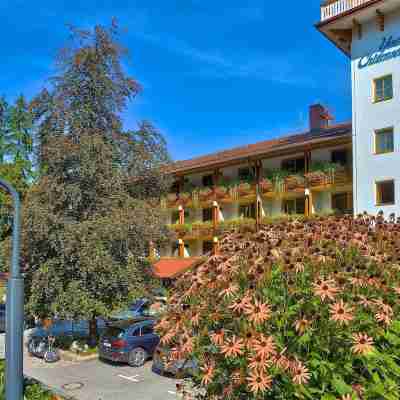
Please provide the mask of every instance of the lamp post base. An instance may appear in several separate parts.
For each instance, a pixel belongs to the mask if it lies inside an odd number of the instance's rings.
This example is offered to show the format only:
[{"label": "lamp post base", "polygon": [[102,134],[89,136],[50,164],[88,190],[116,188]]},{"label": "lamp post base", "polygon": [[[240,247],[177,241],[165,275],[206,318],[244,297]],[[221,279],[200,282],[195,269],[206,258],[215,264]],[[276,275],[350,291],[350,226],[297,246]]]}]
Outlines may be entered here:
[{"label": "lamp post base", "polygon": [[14,278],[10,277],[8,281],[7,290],[6,319],[6,400],[23,400],[23,337],[24,315],[24,283],[23,278]]}]

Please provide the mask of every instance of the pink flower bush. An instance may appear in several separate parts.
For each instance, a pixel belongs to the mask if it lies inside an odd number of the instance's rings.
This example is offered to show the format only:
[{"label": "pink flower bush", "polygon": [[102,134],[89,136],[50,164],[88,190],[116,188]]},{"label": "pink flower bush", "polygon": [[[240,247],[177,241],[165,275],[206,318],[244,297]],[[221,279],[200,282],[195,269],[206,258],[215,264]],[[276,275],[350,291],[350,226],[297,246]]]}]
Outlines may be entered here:
[{"label": "pink flower bush", "polygon": [[362,215],[355,219],[348,217],[331,217],[302,220],[285,220],[264,226],[257,232],[228,232],[222,240],[219,255],[211,257],[193,271],[188,272],[176,282],[167,315],[158,326],[162,341],[182,357],[197,359],[200,374],[193,379],[205,391],[201,398],[212,399],[321,399],[325,400],[346,399],[400,399],[400,224]]}]

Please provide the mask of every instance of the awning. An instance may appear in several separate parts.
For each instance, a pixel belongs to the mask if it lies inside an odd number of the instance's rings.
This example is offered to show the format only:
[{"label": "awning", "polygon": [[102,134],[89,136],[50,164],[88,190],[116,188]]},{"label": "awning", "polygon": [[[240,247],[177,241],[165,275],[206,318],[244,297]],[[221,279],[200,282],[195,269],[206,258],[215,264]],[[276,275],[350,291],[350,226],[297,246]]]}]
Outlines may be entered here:
[{"label": "awning", "polygon": [[164,258],[154,263],[153,268],[154,275],[159,278],[164,278],[162,279],[170,278],[174,278],[183,273],[189,269],[201,260],[200,258],[196,257],[191,257],[189,258]]}]

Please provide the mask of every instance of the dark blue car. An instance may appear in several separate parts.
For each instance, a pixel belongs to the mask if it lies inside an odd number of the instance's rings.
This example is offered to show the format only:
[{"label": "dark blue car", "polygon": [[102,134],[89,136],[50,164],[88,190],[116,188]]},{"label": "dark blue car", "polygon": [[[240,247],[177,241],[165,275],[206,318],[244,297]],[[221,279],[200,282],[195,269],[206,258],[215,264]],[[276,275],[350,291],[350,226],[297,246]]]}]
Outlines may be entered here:
[{"label": "dark blue car", "polygon": [[134,367],[139,367],[144,365],[145,361],[152,356],[159,342],[159,337],[154,331],[155,319],[146,317],[139,317],[131,320],[122,320],[115,322],[109,324],[101,336],[99,344],[99,358],[111,361],[126,363]]}]

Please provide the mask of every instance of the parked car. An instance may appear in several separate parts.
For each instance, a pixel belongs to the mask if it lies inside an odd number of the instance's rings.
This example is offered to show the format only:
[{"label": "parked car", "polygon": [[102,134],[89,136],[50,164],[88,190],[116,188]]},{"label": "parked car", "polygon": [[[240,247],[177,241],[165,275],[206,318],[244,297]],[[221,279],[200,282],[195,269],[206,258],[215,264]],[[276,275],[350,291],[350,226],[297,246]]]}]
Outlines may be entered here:
[{"label": "parked car", "polygon": [[143,317],[156,316],[163,311],[166,307],[167,299],[164,297],[155,297],[153,301],[147,298],[142,298],[135,301],[129,305],[128,309],[112,315],[109,319],[110,323],[111,322],[122,320],[130,320],[139,317]]},{"label": "parked car", "polygon": [[126,363],[133,367],[139,367],[143,365],[148,358],[152,357],[155,350],[159,342],[159,337],[154,331],[155,319],[148,317],[139,317],[129,320],[121,320],[109,324],[100,338],[99,347],[99,358],[110,361]]},{"label": "parked car", "polygon": [[152,371],[158,374],[163,375],[170,375],[179,378],[185,378],[195,376],[198,372],[198,364],[194,358],[188,359],[184,359],[168,362],[169,356],[171,350],[165,346],[158,346],[155,351],[153,357]]}]

